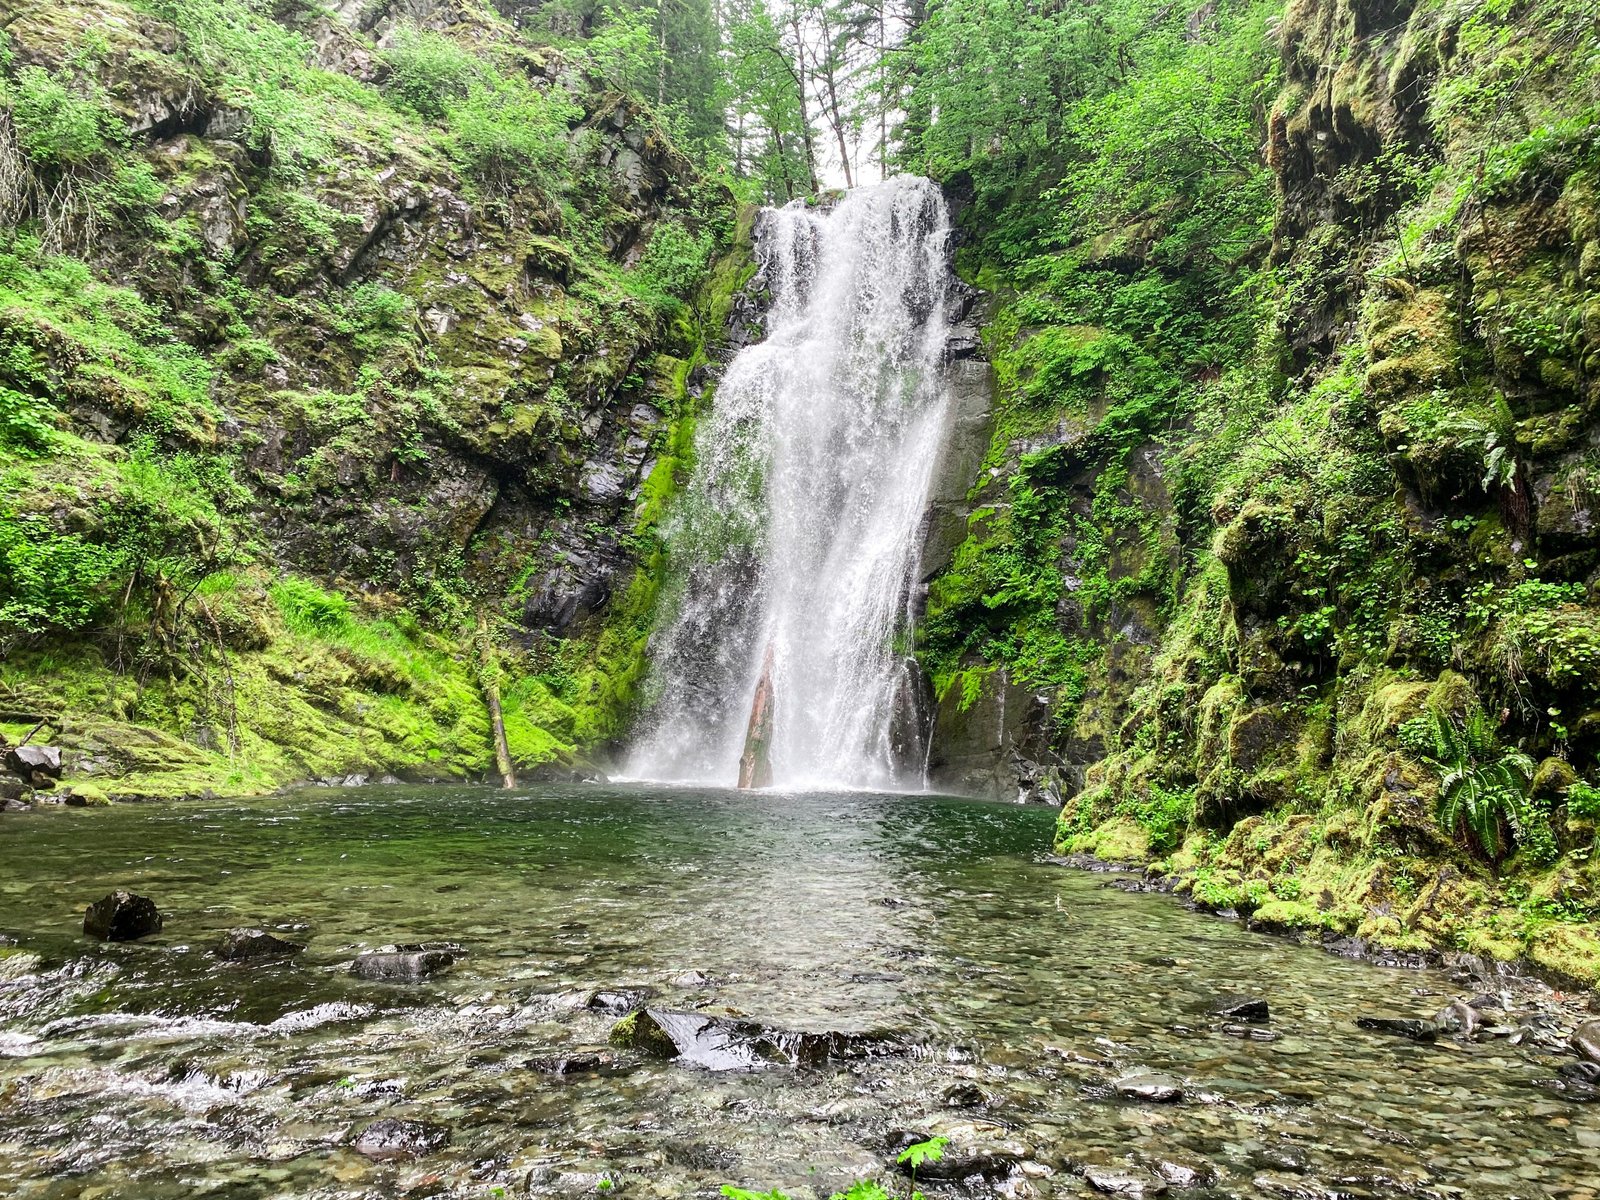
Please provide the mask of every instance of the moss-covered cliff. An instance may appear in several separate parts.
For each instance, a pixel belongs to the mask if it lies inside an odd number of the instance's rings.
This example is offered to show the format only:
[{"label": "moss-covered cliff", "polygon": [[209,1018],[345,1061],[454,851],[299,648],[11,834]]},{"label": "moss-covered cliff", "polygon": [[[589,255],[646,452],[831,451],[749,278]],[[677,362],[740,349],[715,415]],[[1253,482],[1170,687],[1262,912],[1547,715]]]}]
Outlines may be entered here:
[{"label": "moss-covered cliff", "polygon": [[[1000,384],[993,439],[964,544],[930,591],[923,653],[941,694],[942,778],[1061,799],[1061,846],[1159,865],[1206,906],[1240,909],[1268,926],[1323,929],[1401,948],[1452,946],[1532,959],[1574,978],[1600,979],[1600,866],[1592,856],[1600,810],[1600,382],[1600,33],[1592,6],[1568,0],[1295,0],[1287,6],[1239,1],[1152,15],[1143,42],[1069,122],[1078,147],[1054,168],[1064,183],[1044,200],[999,193],[978,168],[951,177],[972,198],[969,267],[1000,303],[988,336]],[[1001,243],[991,233],[1048,203],[1059,226]]]},{"label": "moss-covered cliff", "polygon": [[[701,289],[710,260],[733,244],[735,209],[726,188],[703,181],[639,103],[604,88],[583,61],[532,46],[482,3],[250,4],[233,0],[38,0],[8,7],[0,51],[0,720],[13,735],[40,719],[68,753],[67,776],[115,794],[169,794],[353,774],[476,777],[492,767],[481,672],[500,674],[511,753],[520,764],[567,763],[620,730],[638,674],[658,556],[652,527],[687,452],[706,340],[738,275],[731,260]],[[485,655],[475,633],[483,617],[493,649]]]}]

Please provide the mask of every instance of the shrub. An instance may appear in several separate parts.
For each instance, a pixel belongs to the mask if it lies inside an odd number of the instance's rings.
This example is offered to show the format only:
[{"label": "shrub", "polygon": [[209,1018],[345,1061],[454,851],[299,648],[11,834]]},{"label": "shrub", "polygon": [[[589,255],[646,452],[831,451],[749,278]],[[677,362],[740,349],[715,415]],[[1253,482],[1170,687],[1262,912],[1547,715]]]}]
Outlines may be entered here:
[{"label": "shrub", "polygon": [[19,148],[34,164],[61,169],[80,168],[96,160],[120,133],[114,117],[96,95],[84,96],[70,90],[62,79],[38,67],[24,67],[18,74],[15,83],[0,85],[0,100],[9,108]]},{"label": "shrub", "polygon": [[451,113],[453,155],[464,172],[490,196],[507,201],[518,191],[534,187],[549,194],[552,175],[566,163],[568,120],[576,111],[570,103],[558,101],[519,79],[497,77],[478,86]]},{"label": "shrub", "polygon": [[397,32],[394,44],[382,57],[390,73],[382,89],[396,104],[427,120],[443,121],[453,104],[465,99],[479,73],[479,61],[468,51],[453,41],[433,32],[407,28]]}]

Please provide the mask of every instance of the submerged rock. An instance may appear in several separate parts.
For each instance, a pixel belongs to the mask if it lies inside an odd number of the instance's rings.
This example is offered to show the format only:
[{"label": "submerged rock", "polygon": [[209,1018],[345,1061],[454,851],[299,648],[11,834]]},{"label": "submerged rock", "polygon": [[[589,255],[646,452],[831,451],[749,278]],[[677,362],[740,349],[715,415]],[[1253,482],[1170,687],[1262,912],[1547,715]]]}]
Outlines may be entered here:
[{"label": "submerged rock", "polygon": [[103,898],[87,908],[83,926],[85,934],[106,941],[131,941],[156,933],[162,928],[163,919],[154,902],[148,898],[120,890]]},{"label": "submerged rock", "polygon": [[443,972],[453,965],[455,957],[451,952],[440,950],[405,952],[369,952],[357,956],[350,968],[350,974],[366,980],[390,982],[414,982],[423,980]]},{"label": "submerged rock", "polygon": [[816,1068],[831,1060],[868,1058],[891,1054],[909,1047],[909,1039],[890,1031],[840,1032],[791,1031],[753,1021],[711,1016],[704,1014],[643,1007],[616,1023],[610,1036],[612,1044],[709,1070],[747,1070],[774,1063]]},{"label": "submerged rock", "polygon": [[713,1071],[748,1070],[776,1061],[772,1046],[761,1039],[759,1026],[744,1022],[708,1017],[702,1014],[642,1008],[626,1017],[615,1026],[611,1035],[612,1043],[683,1064]]},{"label": "submerged rock", "polygon": [[262,958],[289,956],[304,950],[304,945],[279,938],[259,928],[239,928],[227,931],[213,950],[215,957],[227,961],[239,961]]},{"label": "submerged rock", "polygon": [[390,1161],[417,1158],[432,1153],[448,1144],[451,1139],[450,1131],[444,1127],[424,1122],[389,1118],[384,1118],[370,1124],[354,1139],[353,1148],[360,1154],[375,1161]]},{"label": "submerged rock", "polygon": [[1266,1022],[1270,1015],[1268,1002],[1264,999],[1240,994],[1230,994],[1219,998],[1213,1002],[1210,1011],[1212,1015],[1221,1016],[1234,1021],[1255,1022]]},{"label": "submerged rock", "polygon": [[1138,1072],[1118,1079],[1113,1086],[1118,1095],[1124,1098],[1151,1103],[1176,1103],[1184,1098],[1184,1088],[1182,1082],[1173,1076],[1155,1072]]},{"label": "submerged rock", "polygon": [[560,1077],[598,1073],[618,1068],[621,1064],[613,1053],[603,1049],[585,1050],[534,1056],[525,1063],[527,1068],[541,1074]]},{"label": "submerged rock", "polygon": [[1225,1023],[1221,1030],[1224,1034],[1242,1039],[1269,1042],[1278,1040],[1278,1035],[1270,1030],[1262,1028],[1257,1025],[1237,1023]]},{"label": "submerged rock", "polygon": [[1165,1181],[1144,1173],[1108,1167],[1091,1165],[1083,1168],[1082,1177],[1095,1191],[1112,1195],[1134,1197],[1159,1196],[1167,1194],[1168,1187]]},{"label": "submerged rock", "polygon": [[1358,1027],[1367,1030],[1395,1035],[1421,1043],[1433,1042],[1441,1031],[1439,1024],[1431,1020],[1414,1018],[1360,1017],[1356,1023]]},{"label": "submerged rock", "polygon": [[980,1087],[973,1083],[963,1081],[953,1084],[946,1088],[942,1094],[942,1101],[948,1106],[956,1108],[975,1108],[987,1105],[990,1101],[990,1096]]},{"label": "submerged rock", "polygon": [[[1030,1146],[1008,1137],[1008,1130],[999,1125],[986,1122],[959,1121],[954,1123],[936,1123],[933,1128],[918,1131],[900,1130],[891,1134],[888,1141],[894,1170],[903,1175],[914,1175],[917,1180],[973,1181],[977,1179],[993,1183],[1010,1177],[1023,1162],[1032,1159]],[[908,1147],[928,1140],[935,1135],[949,1139],[938,1159],[925,1161],[913,1168],[910,1162],[902,1162],[899,1157]]]}]

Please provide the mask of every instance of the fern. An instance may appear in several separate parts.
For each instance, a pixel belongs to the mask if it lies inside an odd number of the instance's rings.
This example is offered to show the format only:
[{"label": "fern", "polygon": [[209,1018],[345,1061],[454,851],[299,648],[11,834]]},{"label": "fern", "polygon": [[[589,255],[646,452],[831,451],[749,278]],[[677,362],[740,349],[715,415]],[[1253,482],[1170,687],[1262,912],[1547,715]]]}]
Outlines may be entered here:
[{"label": "fern", "polygon": [[1401,726],[1400,739],[1404,747],[1429,764],[1440,775],[1438,819],[1447,834],[1458,837],[1464,828],[1490,861],[1500,861],[1507,847],[1504,832],[1509,827],[1513,844],[1525,846],[1541,857],[1548,856],[1551,840],[1546,819],[1528,797],[1528,786],[1536,767],[1532,758],[1521,750],[1500,747],[1494,722],[1481,708],[1474,707],[1457,719],[1429,709]]}]

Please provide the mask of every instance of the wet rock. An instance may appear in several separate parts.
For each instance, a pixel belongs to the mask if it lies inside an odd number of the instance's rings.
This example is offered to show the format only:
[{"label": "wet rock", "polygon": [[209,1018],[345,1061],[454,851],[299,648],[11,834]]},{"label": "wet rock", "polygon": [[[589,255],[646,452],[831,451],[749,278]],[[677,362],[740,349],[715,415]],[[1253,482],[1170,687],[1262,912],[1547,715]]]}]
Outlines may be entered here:
[{"label": "wet rock", "polygon": [[773,1063],[815,1068],[831,1061],[876,1057],[909,1049],[909,1039],[891,1031],[792,1031],[754,1021],[644,1007],[625,1017],[614,1026],[609,1037],[612,1044],[713,1071],[746,1070]]},{"label": "wet rock", "polygon": [[111,803],[109,796],[101,789],[95,785],[78,783],[62,794],[62,803],[70,807],[108,807]]},{"label": "wet rock", "polygon": [[1574,1081],[1592,1087],[1600,1084],[1600,1063],[1587,1061],[1564,1063],[1556,1072],[1563,1079]]},{"label": "wet rock", "polygon": [[26,804],[32,797],[32,789],[30,784],[26,781],[8,776],[0,776],[0,801]]},{"label": "wet rock", "polygon": [[1251,1181],[1256,1190],[1264,1195],[1283,1198],[1287,1200],[1330,1200],[1336,1194],[1316,1181],[1293,1176],[1260,1174]]},{"label": "wet rock", "polygon": [[1590,1062],[1600,1063],[1600,1020],[1591,1020],[1585,1022],[1574,1031],[1571,1038],[1571,1046],[1581,1056]]},{"label": "wet rock", "polygon": [[1176,1103],[1184,1098],[1184,1089],[1181,1081],[1170,1075],[1154,1072],[1138,1072],[1118,1079],[1113,1085],[1117,1094],[1123,1098],[1150,1103]]},{"label": "wet rock", "polygon": [[227,961],[239,961],[292,955],[305,949],[304,945],[279,938],[259,928],[240,928],[227,931],[212,952],[217,958]]},{"label": "wet rock", "polygon": [[162,917],[154,902],[148,898],[119,890],[87,907],[83,928],[86,935],[106,941],[131,941],[156,933],[162,928]]},{"label": "wet rock", "polygon": [[58,747],[29,745],[7,749],[5,756],[6,766],[15,774],[25,780],[31,780],[36,776],[42,775],[52,780],[58,780],[62,772],[61,752]]},{"label": "wet rock", "polygon": [[974,1108],[981,1107],[989,1103],[991,1098],[981,1087],[969,1082],[958,1082],[947,1087],[942,1094],[943,1104],[955,1108]]},{"label": "wet rock", "polygon": [[384,1118],[369,1124],[355,1139],[352,1147],[360,1154],[375,1161],[391,1161],[418,1158],[437,1151],[450,1142],[450,1131],[444,1127],[424,1122],[389,1118]]},{"label": "wet rock", "polygon": [[1270,1015],[1268,1002],[1261,998],[1238,994],[1230,994],[1219,998],[1211,1004],[1210,1014],[1227,1018],[1233,1021],[1252,1022],[1266,1022]]},{"label": "wet rock", "polygon": [[670,977],[669,981],[672,985],[680,987],[702,987],[711,985],[713,981],[709,975],[697,969],[692,969],[678,972]]},{"label": "wet rock", "polygon": [[654,993],[651,989],[643,988],[600,989],[590,994],[585,1005],[589,1010],[607,1015],[621,1017],[643,1007]]},{"label": "wet rock", "polygon": [[425,950],[420,951],[372,952],[359,955],[352,963],[350,973],[362,979],[389,982],[414,982],[424,980],[447,970],[455,961],[454,954],[443,950]]},{"label": "wet rock", "polygon": [[1132,1197],[1159,1196],[1167,1194],[1168,1186],[1164,1181],[1140,1172],[1093,1165],[1082,1168],[1082,1176],[1092,1189],[1105,1194]]},{"label": "wet rock", "polygon": [[1406,1038],[1419,1043],[1432,1043],[1441,1031],[1439,1024],[1431,1020],[1415,1018],[1362,1017],[1355,1022],[1359,1028]]}]

